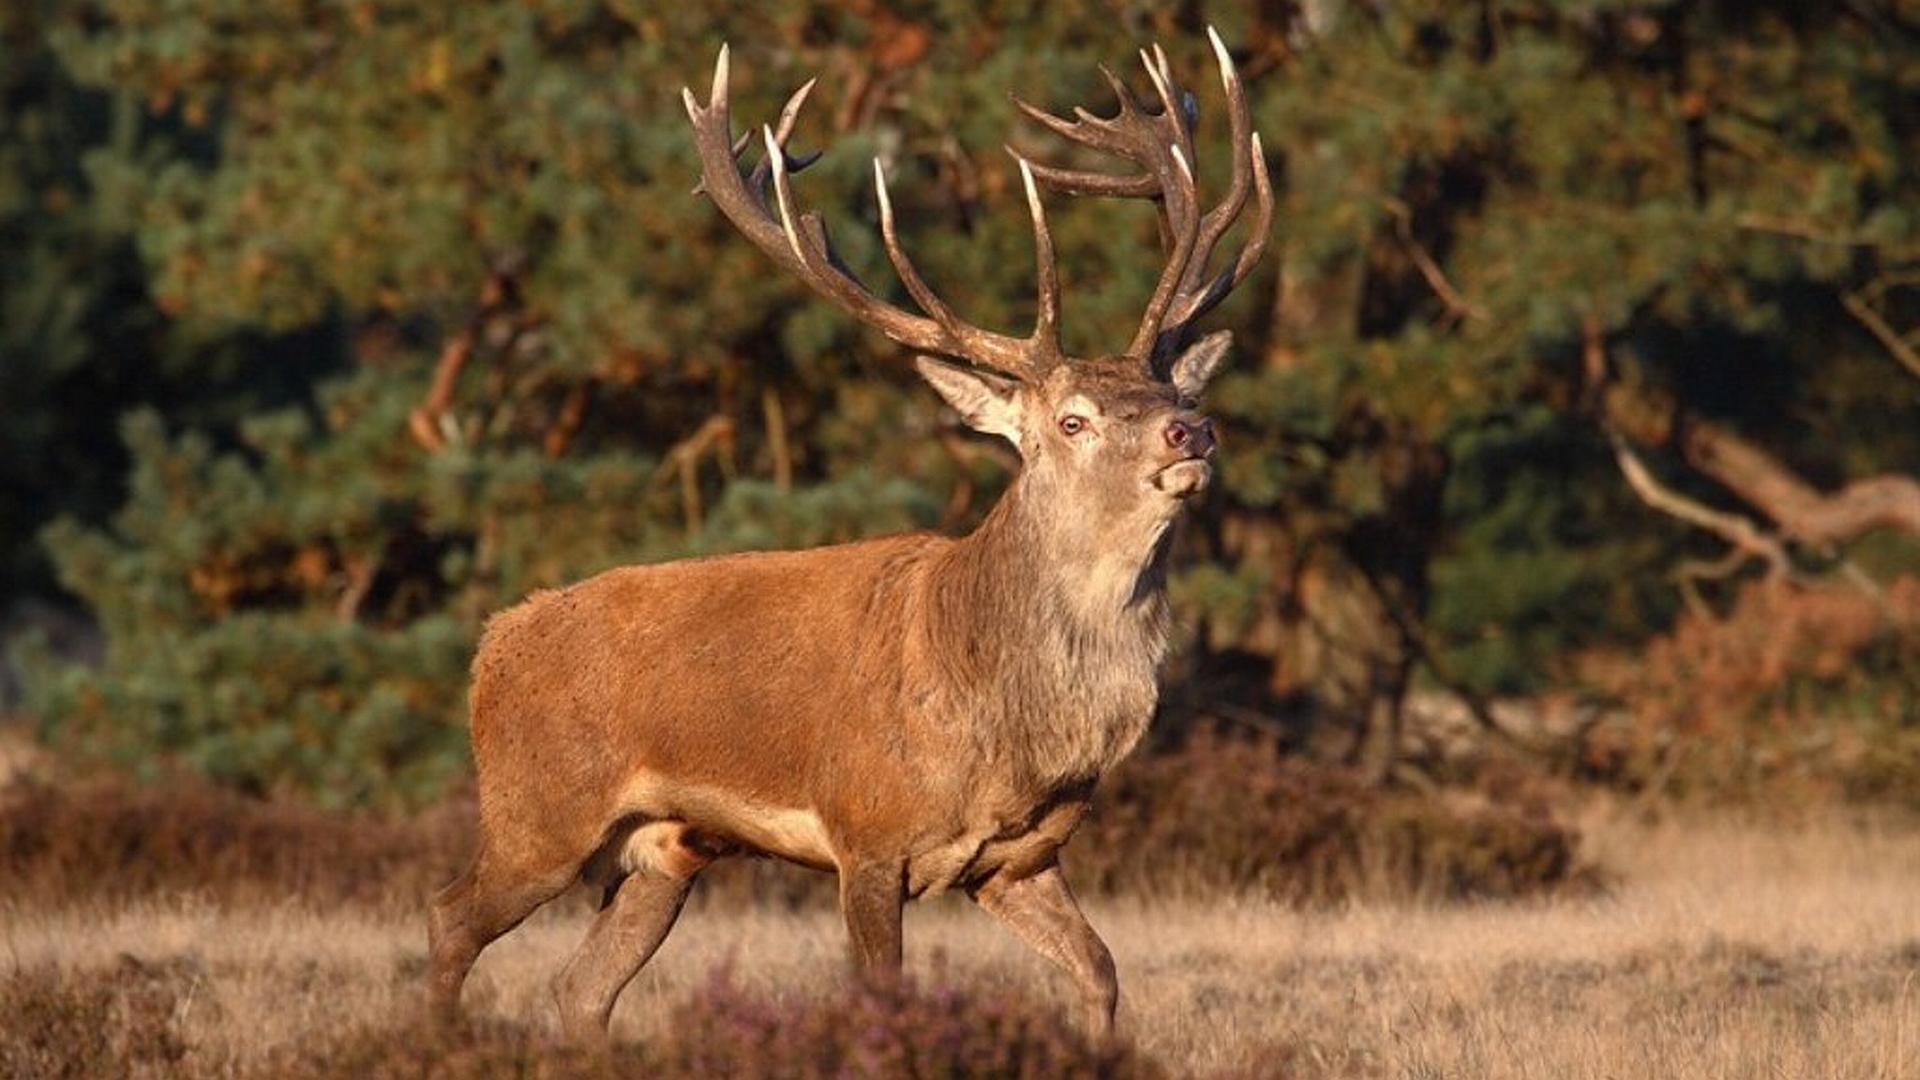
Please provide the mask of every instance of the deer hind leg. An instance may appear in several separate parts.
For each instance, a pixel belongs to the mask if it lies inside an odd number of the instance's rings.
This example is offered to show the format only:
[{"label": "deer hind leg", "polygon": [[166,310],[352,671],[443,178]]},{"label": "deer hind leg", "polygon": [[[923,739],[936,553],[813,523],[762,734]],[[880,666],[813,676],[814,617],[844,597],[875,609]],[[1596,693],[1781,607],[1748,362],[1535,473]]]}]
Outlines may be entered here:
[{"label": "deer hind leg", "polygon": [[1034,874],[1017,880],[999,874],[971,890],[978,905],[1010,929],[1020,940],[1070,975],[1082,995],[1087,1032],[1102,1040],[1112,1034],[1118,998],[1117,974],[1109,949],[1087,921],[1074,898],[1057,861]]},{"label": "deer hind leg", "polygon": [[600,912],[577,950],[552,986],[565,1037],[578,1042],[605,1041],[609,1019],[619,994],[649,960],[672,929],[698,872],[731,848],[710,840],[680,822],[658,821],[638,826],[625,841],[619,856],[619,872],[624,875],[609,885]]},{"label": "deer hind leg", "polygon": [[692,880],[646,872],[631,875],[609,890],[609,897],[576,952],[553,984],[563,1034],[571,1041],[589,1043],[605,1040],[610,1016],[619,994],[652,956],[671,930],[691,889]]},{"label": "deer hind leg", "polygon": [[857,973],[864,979],[883,982],[897,977],[902,967],[902,909],[904,902],[904,866],[898,862],[880,861],[842,864],[839,875],[841,909],[849,934],[852,959]]},{"label": "deer hind leg", "polygon": [[536,908],[560,894],[576,880],[579,866],[577,858],[556,859],[529,867],[506,861],[483,839],[470,867],[434,897],[429,912],[429,954],[432,979],[431,994],[434,1011],[445,1020],[457,1015],[461,989],[474,962],[489,944],[518,925]]}]

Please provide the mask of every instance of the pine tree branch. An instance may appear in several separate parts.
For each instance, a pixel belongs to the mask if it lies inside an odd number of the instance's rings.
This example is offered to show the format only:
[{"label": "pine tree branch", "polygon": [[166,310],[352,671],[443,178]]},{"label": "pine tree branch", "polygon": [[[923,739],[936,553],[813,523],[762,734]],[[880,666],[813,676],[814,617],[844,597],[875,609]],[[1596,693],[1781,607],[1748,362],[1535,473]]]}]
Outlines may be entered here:
[{"label": "pine tree branch", "polygon": [[453,411],[453,400],[458,385],[488,324],[496,316],[515,309],[519,306],[518,286],[512,268],[498,268],[489,273],[482,285],[476,306],[462,326],[445,343],[436,364],[434,377],[424,398],[409,414],[408,425],[413,438],[424,449],[435,452],[445,449],[460,433]]},{"label": "pine tree branch", "polygon": [[542,444],[543,454],[552,460],[566,454],[584,425],[597,383],[594,378],[582,378],[569,387],[558,414],[543,436]]},{"label": "pine tree branch", "polygon": [[650,481],[650,486],[656,488],[669,477],[678,477],[684,523],[690,538],[703,528],[704,506],[699,492],[698,469],[700,458],[711,456],[729,480],[735,473],[733,455],[735,436],[734,422],[721,413],[710,416],[690,435],[673,446],[662,459]]}]

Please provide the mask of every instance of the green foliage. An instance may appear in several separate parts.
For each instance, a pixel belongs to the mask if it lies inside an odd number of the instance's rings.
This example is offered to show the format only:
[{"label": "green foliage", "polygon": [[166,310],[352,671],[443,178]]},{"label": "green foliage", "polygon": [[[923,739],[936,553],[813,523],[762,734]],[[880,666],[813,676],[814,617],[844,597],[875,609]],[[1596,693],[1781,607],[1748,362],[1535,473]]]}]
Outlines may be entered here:
[{"label": "green foliage", "polygon": [[448,455],[429,468],[367,468],[368,461],[406,453],[391,424],[367,423],[360,410],[395,404],[362,382],[332,387],[322,400],[333,430],[297,413],[270,414],[246,425],[243,450],[217,452],[199,435],[167,438],[156,415],[135,412],[123,426],[135,465],[128,504],[106,531],[62,521],[47,532],[67,586],[99,615],[111,646],[102,669],[44,673],[33,682],[36,710],[61,737],[85,742],[127,766],[180,764],[254,791],[293,789],[330,804],[422,800],[461,774],[465,759],[461,687],[477,619],[501,601],[608,566],[653,534],[632,510],[647,499],[649,468],[608,456],[575,468],[530,454]]},{"label": "green foliage", "polygon": [[1565,682],[1568,650],[1600,649],[1637,640],[1631,628],[1662,624],[1674,602],[1657,569],[1670,553],[1659,537],[1607,525],[1637,511],[1623,487],[1581,482],[1606,468],[1601,440],[1563,425],[1550,410],[1535,406],[1457,437],[1452,444],[1454,466],[1448,489],[1451,543],[1436,565],[1431,624],[1452,636],[1451,674],[1476,687],[1504,694],[1539,692]]},{"label": "green foliage", "polygon": [[[8,9],[0,132],[0,391],[11,405],[0,482],[13,549],[42,525],[59,580],[101,620],[110,648],[99,672],[40,672],[34,705],[49,731],[128,760],[181,761],[242,786],[348,803],[420,800],[458,774],[464,654],[484,615],[526,593],[620,562],[747,547],[800,545],[978,520],[1005,470],[977,445],[949,437],[895,349],[781,276],[698,198],[679,88],[703,89],[720,41],[733,45],[737,127],[769,119],[792,87],[821,76],[795,143],[829,152],[796,182],[862,278],[900,297],[878,240],[869,161],[886,165],[906,242],[929,279],[970,321],[1019,333],[1032,317],[1031,235],[1004,141],[1044,157],[1061,153],[1005,102],[1111,110],[1099,63],[1135,80],[1132,50],[1157,39],[1198,93],[1202,185],[1221,175],[1223,126],[1201,27],[1212,19],[1235,49],[1279,189],[1278,229],[1266,264],[1211,319],[1238,332],[1240,355],[1213,395],[1225,438],[1221,482],[1187,542],[1204,563],[1176,585],[1199,650],[1267,662],[1266,683],[1313,681],[1275,652],[1289,631],[1337,609],[1412,620],[1446,669],[1485,691],[1525,691],[1563,673],[1574,650],[1642,641],[1673,615],[1667,571],[1697,545],[1631,500],[1594,424],[1583,345],[1600,341],[1624,377],[1751,434],[1820,486],[1920,461],[1911,382],[1855,312],[1861,304],[1901,333],[1915,312],[1920,195],[1911,15],[1896,5],[1565,3],[1215,6],[1134,2],[790,4],[762,11],[588,0],[327,6],[108,0]],[[1142,205],[1048,196],[1073,349],[1107,353],[1127,341],[1160,268],[1154,215]],[[1312,606],[1314,580],[1376,590],[1390,602]],[[1330,636],[1388,652],[1409,635],[1398,624]],[[50,573],[3,553],[10,582]]]}]

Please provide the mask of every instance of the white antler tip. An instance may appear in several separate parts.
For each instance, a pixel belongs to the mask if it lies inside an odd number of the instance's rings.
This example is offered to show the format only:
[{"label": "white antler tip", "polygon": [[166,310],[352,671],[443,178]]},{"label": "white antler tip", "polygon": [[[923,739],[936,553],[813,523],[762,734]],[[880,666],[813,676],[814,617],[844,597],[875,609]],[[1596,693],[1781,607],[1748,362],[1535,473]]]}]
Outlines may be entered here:
[{"label": "white antler tip", "polygon": [[1219,66],[1223,83],[1230,87],[1238,81],[1238,74],[1226,45],[1213,27],[1210,24],[1207,28],[1207,35]]},{"label": "white antler tip", "polygon": [[893,211],[884,168],[881,160],[877,155],[873,160],[874,183],[878,205],[881,215],[883,228],[891,230],[893,215]]},{"label": "white antler tip", "polygon": [[1035,177],[1028,159],[1015,155],[1032,216],[1037,221],[1045,217]]},{"label": "white antler tip", "polygon": [[792,206],[792,198],[788,183],[785,157],[774,131],[770,125],[762,125],[762,134],[774,183],[775,202],[779,213],[781,227],[791,253],[799,264],[804,267],[808,262],[799,233]]},{"label": "white antler tip", "polygon": [[1142,62],[1157,94],[1169,109],[1177,107],[1170,66],[1163,51],[1156,44],[1151,54],[1145,49],[1141,50]]}]

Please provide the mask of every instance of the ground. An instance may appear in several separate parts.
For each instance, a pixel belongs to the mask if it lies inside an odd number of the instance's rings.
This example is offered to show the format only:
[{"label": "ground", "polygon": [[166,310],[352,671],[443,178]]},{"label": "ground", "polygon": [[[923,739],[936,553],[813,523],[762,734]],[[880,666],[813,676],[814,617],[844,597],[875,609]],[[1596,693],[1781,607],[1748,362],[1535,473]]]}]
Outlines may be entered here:
[{"label": "ground", "polygon": [[[1321,912],[1224,899],[1092,902],[1089,914],[1113,946],[1123,981],[1122,1027],[1142,1052],[1176,1076],[1503,1077],[1920,1077],[1920,839],[1909,822],[1824,815],[1816,824],[1735,823],[1703,817],[1649,824],[1622,810],[1590,814],[1586,842],[1612,883],[1589,895],[1479,906],[1362,904]],[[164,969],[185,984],[168,1009],[188,1071],[214,1075],[334,1030],[395,1024],[414,1014],[424,961],[420,914],[398,905],[316,910],[296,899],[237,909],[177,896],[118,908],[26,909],[0,901],[0,982],[50,967],[118,974]],[[659,1039],[665,1018],[724,967],[743,991],[777,1000],[801,999],[835,986],[843,971],[843,933],[830,912],[757,910],[729,904],[692,908],[659,956],[623,998],[613,1026],[619,1040]],[[909,909],[909,967],[921,981],[1021,991],[1070,1020],[1067,985],[959,900]],[[542,1030],[553,1024],[545,985],[583,929],[586,907],[573,905],[540,916],[484,956],[468,989],[469,1010]]]}]

